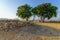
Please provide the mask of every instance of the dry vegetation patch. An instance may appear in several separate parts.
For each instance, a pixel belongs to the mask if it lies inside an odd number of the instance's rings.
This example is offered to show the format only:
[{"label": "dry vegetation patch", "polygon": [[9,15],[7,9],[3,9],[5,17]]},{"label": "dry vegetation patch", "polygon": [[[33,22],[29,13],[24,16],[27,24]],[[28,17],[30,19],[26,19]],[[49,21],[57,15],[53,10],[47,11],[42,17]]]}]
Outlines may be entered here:
[{"label": "dry vegetation patch", "polygon": [[54,28],[56,29],[60,29],[60,23],[45,23],[37,22],[33,22],[33,24],[37,25],[41,25]]}]

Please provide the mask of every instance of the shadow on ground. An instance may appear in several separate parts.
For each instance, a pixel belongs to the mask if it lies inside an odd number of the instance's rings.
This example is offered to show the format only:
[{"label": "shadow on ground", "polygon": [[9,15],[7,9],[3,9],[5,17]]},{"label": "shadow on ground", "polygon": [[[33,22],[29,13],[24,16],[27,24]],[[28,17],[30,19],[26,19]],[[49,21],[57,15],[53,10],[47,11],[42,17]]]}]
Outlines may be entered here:
[{"label": "shadow on ground", "polygon": [[53,28],[52,28],[45,26],[39,25],[41,26],[35,25],[29,25],[31,26],[27,26],[19,28],[12,29],[10,30],[15,30],[20,32],[21,31],[34,34],[38,35],[49,36],[60,36],[60,30]]}]

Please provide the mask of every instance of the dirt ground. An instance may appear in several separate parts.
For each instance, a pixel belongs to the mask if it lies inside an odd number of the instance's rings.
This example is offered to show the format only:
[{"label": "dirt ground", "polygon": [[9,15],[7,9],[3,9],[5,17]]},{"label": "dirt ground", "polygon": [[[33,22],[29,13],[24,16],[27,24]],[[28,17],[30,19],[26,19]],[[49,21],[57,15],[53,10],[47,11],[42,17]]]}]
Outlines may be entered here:
[{"label": "dirt ground", "polygon": [[0,31],[0,40],[60,40],[60,22],[59,24],[55,23],[35,23],[35,25],[28,26],[15,29],[13,31],[3,32],[5,31]]},{"label": "dirt ground", "polygon": [[[0,40],[60,40],[60,36],[45,36],[33,34],[25,32],[18,32],[20,33],[14,32],[0,32]],[[12,34],[11,35],[11,33],[12,33]]]}]

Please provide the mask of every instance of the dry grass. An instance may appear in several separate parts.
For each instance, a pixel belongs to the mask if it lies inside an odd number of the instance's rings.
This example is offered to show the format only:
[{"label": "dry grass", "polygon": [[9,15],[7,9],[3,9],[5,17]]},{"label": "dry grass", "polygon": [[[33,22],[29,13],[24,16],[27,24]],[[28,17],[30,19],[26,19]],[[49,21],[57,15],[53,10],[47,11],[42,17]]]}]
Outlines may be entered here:
[{"label": "dry grass", "polygon": [[50,27],[57,29],[60,29],[60,23],[46,23],[36,22],[32,22],[37,25],[42,25]]}]

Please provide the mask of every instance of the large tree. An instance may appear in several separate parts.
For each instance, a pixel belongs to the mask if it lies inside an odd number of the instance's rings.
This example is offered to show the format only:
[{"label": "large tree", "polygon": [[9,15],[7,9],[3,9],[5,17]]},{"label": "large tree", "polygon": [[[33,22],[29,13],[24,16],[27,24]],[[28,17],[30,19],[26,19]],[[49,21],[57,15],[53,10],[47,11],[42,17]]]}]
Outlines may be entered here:
[{"label": "large tree", "polygon": [[50,4],[52,3],[44,3],[42,4],[41,4],[32,9],[32,12],[38,16],[42,17],[41,18],[41,21],[44,22],[45,18],[51,19],[50,18],[58,16],[57,15],[57,7],[52,5]]},{"label": "large tree", "polygon": [[23,19],[27,19],[25,20],[28,21],[28,18],[32,15],[31,12],[31,8],[28,4],[24,4],[26,5],[19,6],[16,14],[17,16]]}]

